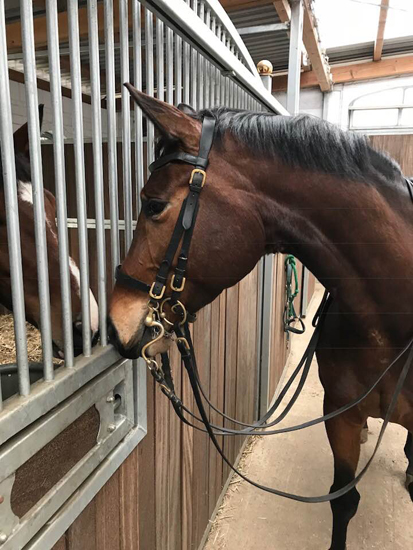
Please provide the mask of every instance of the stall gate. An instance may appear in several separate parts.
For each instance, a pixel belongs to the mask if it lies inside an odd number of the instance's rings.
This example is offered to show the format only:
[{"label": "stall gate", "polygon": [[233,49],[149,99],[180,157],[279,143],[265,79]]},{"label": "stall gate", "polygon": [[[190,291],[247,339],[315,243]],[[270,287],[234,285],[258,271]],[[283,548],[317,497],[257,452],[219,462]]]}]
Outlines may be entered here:
[{"label": "stall gate", "polygon": [[[171,412],[168,401],[155,388],[141,361],[122,360],[108,343],[106,329],[107,303],[115,269],[130,246],[139,209],[139,193],[147,176],[146,167],[154,158],[154,128],[131,103],[123,82],[132,82],[138,89],[174,104],[184,102],[198,109],[216,105],[288,114],[264,88],[247,49],[218,1],[149,0],[143,4],[132,0],[69,0],[59,12],[57,0],[40,3],[27,0],[9,4],[0,0],[0,142],[14,323],[17,367],[0,368],[0,481],[0,546],[2,550],[137,550],[189,549],[198,547],[229,473],[203,433],[189,431]],[[261,333],[275,328],[261,325],[263,291],[261,266],[202,311],[192,330],[203,384],[213,402],[231,416],[247,421],[257,417]],[[28,253],[20,236],[24,221],[18,199],[23,190],[16,174],[13,134],[14,100],[11,87],[23,81],[28,125],[35,245],[29,254],[36,254],[42,354],[42,372],[35,372],[27,352],[25,291],[30,276],[23,268],[22,256]],[[279,353],[271,384],[275,387],[285,360],[285,339],[279,316],[284,303],[283,263],[280,257],[274,296],[276,341],[272,353]],[[43,189],[51,189],[56,197],[59,273],[49,271],[47,228]],[[50,299],[50,285],[55,277],[60,279],[64,364],[56,364],[53,357],[54,301]],[[71,280],[75,271],[78,264],[83,354],[74,357]],[[177,389],[188,406],[194,405],[187,381],[181,374],[177,353],[171,351]],[[52,122],[41,141],[37,93],[40,89],[50,94],[44,108]],[[91,288],[98,301],[100,342],[91,346]],[[225,438],[224,449],[230,460],[235,460],[243,442],[238,438]],[[90,135],[86,135],[86,110],[91,115]],[[70,99],[70,112],[62,108]]]}]

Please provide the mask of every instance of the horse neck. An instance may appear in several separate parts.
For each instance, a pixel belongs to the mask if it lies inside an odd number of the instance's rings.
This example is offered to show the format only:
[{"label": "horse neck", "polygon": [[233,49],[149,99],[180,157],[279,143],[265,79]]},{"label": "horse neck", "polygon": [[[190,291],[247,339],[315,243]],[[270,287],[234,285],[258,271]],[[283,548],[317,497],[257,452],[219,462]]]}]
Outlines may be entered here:
[{"label": "horse neck", "polygon": [[[342,310],[366,313],[410,312],[413,299],[413,281],[407,277],[413,268],[411,249],[413,238],[412,224],[413,216],[413,207],[401,179],[382,190],[365,182],[341,180],[330,175],[289,168],[275,162],[261,170],[257,168],[261,215],[266,232],[266,250],[293,254],[301,260],[334,296],[339,303]],[[411,209],[410,222],[406,209]]]}]

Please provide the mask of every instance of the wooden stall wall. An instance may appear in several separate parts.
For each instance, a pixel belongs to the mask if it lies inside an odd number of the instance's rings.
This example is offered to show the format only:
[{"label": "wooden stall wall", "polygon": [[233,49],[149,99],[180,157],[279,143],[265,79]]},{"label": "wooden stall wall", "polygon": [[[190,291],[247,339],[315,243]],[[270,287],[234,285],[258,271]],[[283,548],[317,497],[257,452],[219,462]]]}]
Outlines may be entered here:
[{"label": "wooden stall wall", "polygon": [[399,163],[404,174],[408,177],[413,177],[413,135],[393,134],[395,135],[376,135],[370,136],[370,141],[373,147],[386,152]]},{"label": "wooden stall wall", "polygon": [[[53,550],[190,550],[198,547],[229,473],[205,434],[191,429],[180,423],[166,398],[149,377],[148,386],[148,434],[78,518],[55,546]],[[255,411],[257,314],[258,278],[256,269],[236,286],[223,293],[215,302],[201,311],[192,329],[202,383],[212,402],[231,416],[246,421],[253,420]],[[187,405],[194,407],[186,375],[181,368],[177,353],[173,352],[172,356],[175,385]],[[225,438],[224,449],[231,461],[235,460],[242,444],[241,438]],[[210,419],[221,422],[216,414],[212,414]]]}]

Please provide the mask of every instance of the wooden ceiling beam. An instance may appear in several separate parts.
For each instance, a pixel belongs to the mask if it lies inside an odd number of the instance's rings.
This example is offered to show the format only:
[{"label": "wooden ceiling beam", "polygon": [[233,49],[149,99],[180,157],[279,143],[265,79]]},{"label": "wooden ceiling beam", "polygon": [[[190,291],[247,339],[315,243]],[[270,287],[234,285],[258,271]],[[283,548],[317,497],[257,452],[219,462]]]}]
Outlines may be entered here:
[{"label": "wooden ceiling beam", "polygon": [[[315,28],[314,16],[309,0],[303,0],[304,8],[303,42],[312,66],[312,70],[317,77],[319,85],[322,91],[330,91],[332,88],[332,84],[329,66],[321,50],[317,29]],[[285,23],[291,20],[291,7],[288,0],[273,0],[273,4],[281,21]]]},{"label": "wooden ceiling beam", "polygon": [[314,14],[310,6],[309,0],[304,0],[304,14],[303,37],[303,41],[312,65],[313,70],[317,76],[318,83],[322,92],[331,91],[332,87],[332,82],[329,65],[324,55],[321,50],[318,32],[315,26]]},{"label": "wooden ceiling beam", "polygon": [[[7,45],[8,53],[22,52],[22,42],[21,23],[18,21],[7,25],[6,34],[7,32]],[[47,48],[47,29],[46,16],[42,15],[34,18],[34,36],[36,49]],[[66,11],[58,13],[59,42],[68,42],[69,38],[68,13]],[[88,37],[88,19],[87,8],[79,8],[79,39]],[[105,30],[104,23],[104,5],[100,2],[97,7],[98,17],[98,28],[99,36],[103,39]],[[114,25],[115,39],[119,32],[119,5],[118,0],[114,0]],[[129,27],[132,28],[132,2],[129,2]]]},{"label": "wooden ceiling beam", "polygon": [[[368,80],[408,74],[413,74],[413,55],[382,59],[377,62],[372,61],[368,62],[344,65],[330,67],[332,75],[335,84]],[[318,84],[318,77],[315,71],[301,72],[301,88],[316,87]],[[274,92],[287,90],[287,74],[280,76],[274,76],[272,80],[272,91]]]},{"label": "wooden ceiling beam", "polygon": [[291,8],[288,0],[273,0],[273,4],[281,21],[281,22],[286,23],[290,21],[291,19]]},{"label": "wooden ceiling beam", "polygon": [[[25,80],[24,73],[13,69],[9,69],[9,80],[12,81],[24,84]],[[50,82],[44,79],[37,77],[37,88],[45,91],[50,92]],[[72,93],[71,89],[63,86],[61,89],[63,97],[72,98]],[[89,95],[82,93],[82,100],[84,103],[91,104],[91,98]],[[102,108],[106,108],[106,106],[102,104]]]},{"label": "wooden ceiling beam", "polygon": [[389,7],[389,0],[381,0],[381,5],[379,17],[378,29],[377,36],[375,41],[374,50],[374,55],[373,57],[374,61],[381,61],[384,39],[384,35],[387,18],[388,11]]},{"label": "wooden ceiling beam", "polygon": [[259,6],[271,4],[271,0],[221,0],[220,2],[224,8],[228,12],[233,11],[241,9],[245,9]]}]

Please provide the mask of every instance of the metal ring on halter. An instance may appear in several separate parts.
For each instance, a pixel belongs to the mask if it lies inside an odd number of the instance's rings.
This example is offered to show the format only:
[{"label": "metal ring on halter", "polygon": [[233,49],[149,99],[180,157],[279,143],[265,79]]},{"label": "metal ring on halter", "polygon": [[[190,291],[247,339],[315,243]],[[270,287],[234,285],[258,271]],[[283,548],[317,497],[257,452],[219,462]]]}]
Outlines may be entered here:
[{"label": "metal ring on halter", "polygon": [[[178,301],[176,301],[176,303],[172,306],[171,307],[172,312],[176,314],[178,314],[178,312],[174,309],[178,306],[181,308],[182,312],[182,320],[178,323],[180,327],[181,326],[186,322],[187,318],[187,312],[185,307],[182,302]],[[159,312],[161,319],[171,326],[175,325],[174,324],[166,318],[166,315],[163,309],[164,308],[164,304],[172,300],[171,299],[170,297],[164,299],[161,303],[161,304]]]}]

